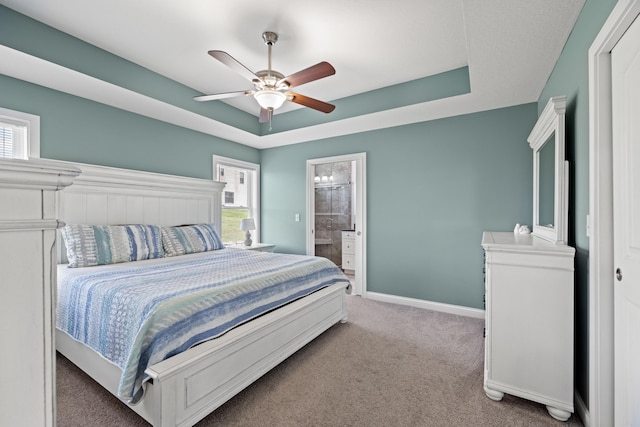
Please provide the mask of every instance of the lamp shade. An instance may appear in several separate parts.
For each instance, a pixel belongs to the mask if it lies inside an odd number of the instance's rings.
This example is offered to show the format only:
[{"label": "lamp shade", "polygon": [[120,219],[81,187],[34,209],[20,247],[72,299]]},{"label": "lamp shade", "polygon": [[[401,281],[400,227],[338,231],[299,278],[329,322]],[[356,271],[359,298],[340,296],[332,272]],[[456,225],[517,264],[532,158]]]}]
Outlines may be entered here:
[{"label": "lamp shade", "polygon": [[254,230],[256,229],[254,219],[250,218],[246,219],[242,219],[241,222],[241,230],[247,231],[248,230]]},{"label": "lamp shade", "polygon": [[269,110],[273,110],[277,109],[282,106],[286,98],[286,94],[275,90],[265,89],[259,91],[254,94],[254,97],[262,108]]}]

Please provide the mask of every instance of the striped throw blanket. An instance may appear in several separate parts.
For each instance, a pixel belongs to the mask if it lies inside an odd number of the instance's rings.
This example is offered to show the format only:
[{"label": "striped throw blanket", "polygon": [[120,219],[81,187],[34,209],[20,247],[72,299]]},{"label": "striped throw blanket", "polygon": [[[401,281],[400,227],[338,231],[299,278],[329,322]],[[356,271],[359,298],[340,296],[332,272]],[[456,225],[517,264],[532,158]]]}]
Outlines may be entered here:
[{"label": "striped throw blanket", "polygon": [[124,400],[134,404],[142,397],[145,368],[204,341],[220,336],[230,329],[269,311],[335,283],[344,283],[347,288],[350,282],[334,264],[323,258],[294,255],[276,254],[228,248],[214,251],[169,258],[155,259],[119,264],[81,268],[70,268],[60,265],[58,271],[57,327],[102,355],[122,370],[118,394]]}]

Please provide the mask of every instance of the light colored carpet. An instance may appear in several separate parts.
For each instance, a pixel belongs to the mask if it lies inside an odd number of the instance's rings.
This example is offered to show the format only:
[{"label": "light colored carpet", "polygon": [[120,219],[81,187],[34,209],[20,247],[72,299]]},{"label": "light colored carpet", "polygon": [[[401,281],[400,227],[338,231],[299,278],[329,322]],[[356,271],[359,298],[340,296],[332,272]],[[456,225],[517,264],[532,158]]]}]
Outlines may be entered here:
[{"label": "light colored carpet", "polygon": [[[506,395],[501,402],[493,402],[483,393],[483,321],[449,314],[362,299],[354,296],[348,298],[349,323],[336,325],[197,424],[201,426],[368,426],[583,426],[575,414],[566,424],[551,419],[543,405]],[[57,382],[58,402],[58,426],[140,426],[148,424],[98,385],[62,356],[58,356]]]}]

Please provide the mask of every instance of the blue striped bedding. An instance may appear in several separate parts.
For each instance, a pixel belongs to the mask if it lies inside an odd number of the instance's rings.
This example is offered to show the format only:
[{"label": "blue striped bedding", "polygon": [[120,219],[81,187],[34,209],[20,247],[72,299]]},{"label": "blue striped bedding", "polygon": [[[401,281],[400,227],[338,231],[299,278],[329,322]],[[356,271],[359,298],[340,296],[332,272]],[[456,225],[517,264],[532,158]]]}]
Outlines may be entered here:
[{"label": "blue striped bedding", "polygon": [[80,268],[66,268],[63,264],[58,267],[57,328],[93,349],[122,370],[118,393],[123,400],[134,403],[141,398],[144,372],[147,367],[209,339],[219,336],[238,325],[322,288],[338,282],[348,286],[349,282],[339,268],[325,258],[268,253],[229,248],[209,252],[111,265]]}]

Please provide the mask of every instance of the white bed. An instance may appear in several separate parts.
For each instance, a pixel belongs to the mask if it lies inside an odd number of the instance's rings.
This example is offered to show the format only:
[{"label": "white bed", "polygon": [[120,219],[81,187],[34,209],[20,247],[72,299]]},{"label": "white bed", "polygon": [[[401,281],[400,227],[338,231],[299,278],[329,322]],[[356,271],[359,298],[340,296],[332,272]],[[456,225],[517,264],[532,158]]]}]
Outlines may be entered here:
[{"label": "white bed", "polygon": [[[223,335],[149,367],[145,372],[151,378],[141,402],[129,407],[155,426],[188,426],[193,425],[317,336],[336,323],[346,321],[345,284],[335,284],[239,326]],[[220,230],[220,218],[215,215],[220,209],[220,193],[224,184],[211,181],[79,164],[74,164],[84,171],[70,187],[58,193],[58,218],[67,223],[84,224],[152,224],[165,226],[200,223],[214,223]],[[65,333],[56,330],[56,349],[116,396],[121,372],[119,368]],[[57,252],[61,261],[66,262],[65,249],[61,243]]]}]

